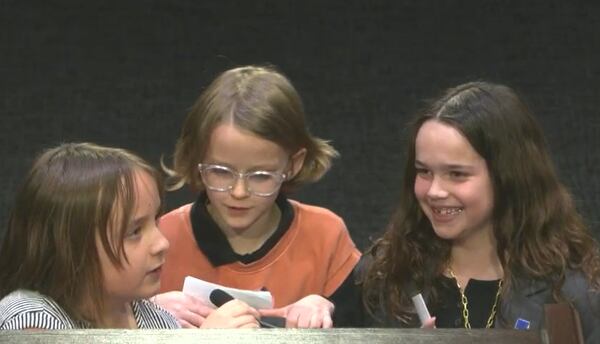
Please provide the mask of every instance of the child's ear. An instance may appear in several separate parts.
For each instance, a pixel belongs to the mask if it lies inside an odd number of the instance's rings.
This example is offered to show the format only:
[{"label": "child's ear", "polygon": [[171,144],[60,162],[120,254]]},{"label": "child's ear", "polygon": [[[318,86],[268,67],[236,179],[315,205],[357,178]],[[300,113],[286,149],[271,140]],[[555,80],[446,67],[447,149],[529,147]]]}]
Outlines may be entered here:
[{"label": "child's ear", "polygon": [[291,160],[291,168],[288,176],[288,180],[293,178],[299,173],[303,166],[305,158],[306,158],[307,150],[304,148],[299,149],[296,153],[292,155]]}]

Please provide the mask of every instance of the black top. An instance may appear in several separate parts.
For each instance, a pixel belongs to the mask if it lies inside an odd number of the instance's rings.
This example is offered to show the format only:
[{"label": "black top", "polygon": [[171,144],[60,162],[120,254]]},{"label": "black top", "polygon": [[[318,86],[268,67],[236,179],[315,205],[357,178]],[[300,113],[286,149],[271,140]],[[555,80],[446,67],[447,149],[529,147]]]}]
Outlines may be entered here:
[{"label": "black top", "polygon": [[[439,300],[438,306],[430,310],[431,315],[436,317],[436,327],[441,328],[464,328],[463,309],[460,292],[456,284],[455,279],[443,276],[438,280]],[[484,281],[480,280],[470,279],[464,291],[466,297],[468,301],[469,321],[472,328],[485,328],[497,295],[498,290],[499,280]],[[499,311],[500,305],[497,305],[497,312]]]},{"label": "black top", "polygon": [[[433,287],[439,292],[434,303],[431,299],[429,291],[422,292],[430,314],[436,317],[436,328],[464,328],[463,311],[460,292],[456,284],[456,279],[442,276],[435,279]],[[485,328],[494,303],[498,288],[499,280],[487,281],[470,279],[466,287],[465,294],[468,300],[469,320],[472,328]],[[359,310],[360,323],[357,327],[419,327],[420,323],[416,313],[405,323],[394,316],[389,314],[387,308],[389,300],[389,294],[383,291],[383,286],[375,286],[380,303],[372,309],[372,314],[368,312],[363,305],[362,284],[359,284],[359,295],[349,306]],[[372,261],[371,255],[367,254],[362,256],[361,260],[354,270],[354,275],[357,281],[363,281]],[[405,287],[407,293],[415,292],[415,286],[408,283]],[[501,300],[498,300],[496,315],[500,312]],[[494,318],[493,327],[498,316]]]},{"label": "black top", "polygon": [[239,254],[234,251],[225,235],[210,215],[207,209],[208,199],[206,193],[202,193],[191,207],[190,216],[194,236],[198,247],[206,256],[212,265],[216,267],[238,261],[244,264],[249,264],[259,260],[265,256],[280,240],[290,227],[294,217],[294,212],[293,208],[286,198],[280,194],[275,201],[281,212],[281,219],[275,232],[265,241],[261,247],[252,253],[244,254]]}]

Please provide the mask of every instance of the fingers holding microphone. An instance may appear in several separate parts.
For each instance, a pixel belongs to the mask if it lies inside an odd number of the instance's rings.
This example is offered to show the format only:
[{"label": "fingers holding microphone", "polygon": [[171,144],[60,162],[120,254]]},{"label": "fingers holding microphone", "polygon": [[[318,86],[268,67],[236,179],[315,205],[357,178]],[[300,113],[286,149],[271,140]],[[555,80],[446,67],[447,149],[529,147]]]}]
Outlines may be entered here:
[{"label": "fingers holding microphone", "polygon": [[151,300],[174,315],[183,328],[196,328],[200,327],[207,316],[213,312],[213,308],[205,304],[198,298],[184,293],[180,291],[172,291],[154,296]]},{"label": "fingers holding microphone", "polygon": [[211,302],[218,308],[206,318],[201,328],[256,328],[260,327],[260,315],[258,311],[242,301],[235,299],[229,294],[224,291],[219,289],[214,289],[209,296]]},{"label": "fingers holding microphone", "polygon": [[[283,321],[285,321],[285,327],[292,328],[333,328],[332,314],[334,310],[334,304],[320,295],[309,295],[292,304],[282,308],[265,310],[258,311],[244,302],[233,298],[230,294],[220,289],[214,289],[210,294],[209,299],[218,308],[204,319],[201,328],[249,328],[266,327],[270,328],[283,326]],[[265,321],[261,321],[261,315],[269,318]]]},{"label": "fingers holding microphone", "polygon": [[257,310],[251,307],[244,302],[233,298],[232,300],[228,301],[211,313],[204,321],[201,327],[204,328],[258,328],[260,315]]}]

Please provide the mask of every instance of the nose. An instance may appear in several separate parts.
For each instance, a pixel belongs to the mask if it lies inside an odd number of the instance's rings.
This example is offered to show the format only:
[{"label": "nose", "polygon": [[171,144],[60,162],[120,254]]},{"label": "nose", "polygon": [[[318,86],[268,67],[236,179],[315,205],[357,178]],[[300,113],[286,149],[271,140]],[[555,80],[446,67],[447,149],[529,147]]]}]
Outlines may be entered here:
[{"label": "nose", "polygon": [[168,250],[170,246],[169,242],[158,227],[156,227],[155,234],[155,238],[153,239],[152,252],[153,255],[164,255]]},{"label": "nose", "polygon": [[249,194],[247,186],[247,181],[246,179],[242,177],[238,177],[235,182],[231,190],[230,191],[231,196],[235,198],[240,199],[247,197]]},{"label": "nose", "polygon": [[441,178],[438,177],[434,175],[427,193],[428,198],[437,199],[444,198],[448,196],[448,193]]}]

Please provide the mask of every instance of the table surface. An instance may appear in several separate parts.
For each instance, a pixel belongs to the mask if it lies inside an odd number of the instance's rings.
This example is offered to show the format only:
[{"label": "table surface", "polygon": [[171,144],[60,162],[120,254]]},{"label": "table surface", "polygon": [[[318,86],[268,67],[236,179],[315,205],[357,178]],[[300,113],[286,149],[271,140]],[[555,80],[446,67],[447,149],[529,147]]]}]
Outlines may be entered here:
[{"label": "table surface", "polygon": [[142,344],[159,343],[221,343],[260,344],[283,343],[336,343],[357,342],[369,344],[398,343],[426,344],[431,343],[451,343],[472,344],[479,343],[540,344],[548,341],[541,339],[540,333],[533,331],[499,330],[495,329],[485,330],[441,329],[430,330],[414,329],[393,329],[369,328],[343,329],[254,329],[242,330],[209,329],[147,330],[101,330],[97,329],[87,330],[21,331],[0,331],[0,343],[51,343],[61,344],[82,342],[89,343],[138,343]]}]

